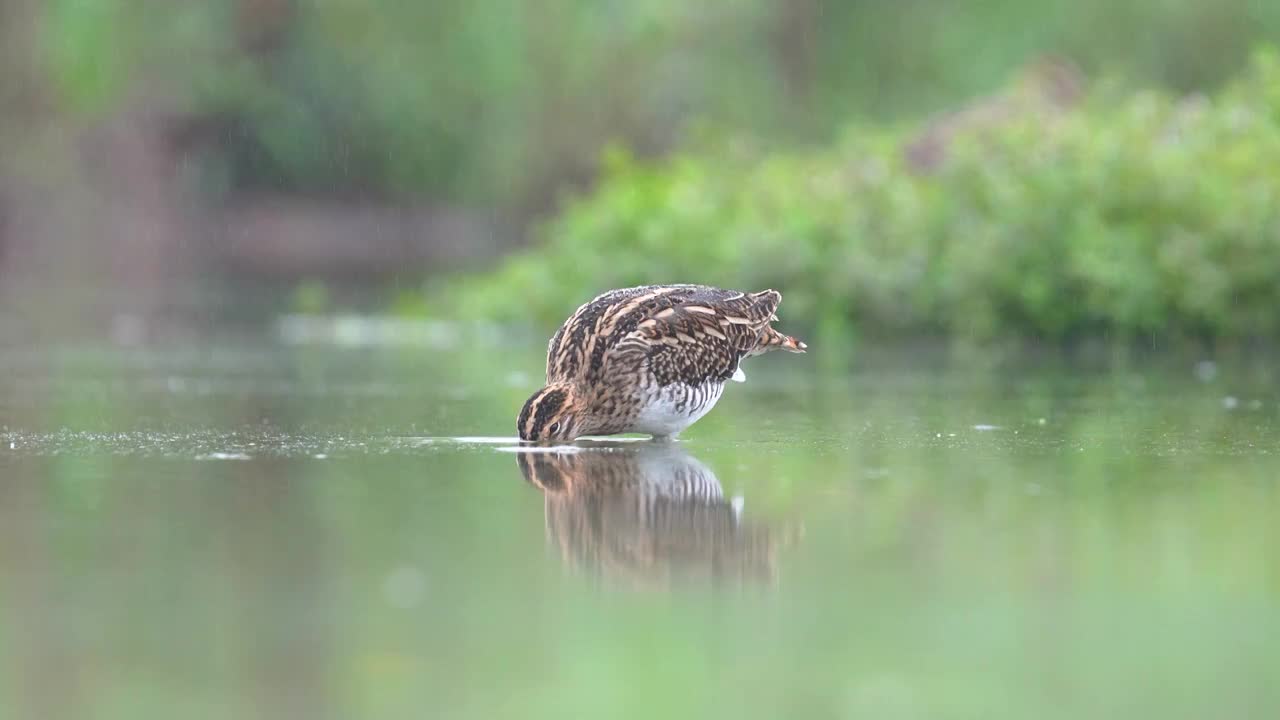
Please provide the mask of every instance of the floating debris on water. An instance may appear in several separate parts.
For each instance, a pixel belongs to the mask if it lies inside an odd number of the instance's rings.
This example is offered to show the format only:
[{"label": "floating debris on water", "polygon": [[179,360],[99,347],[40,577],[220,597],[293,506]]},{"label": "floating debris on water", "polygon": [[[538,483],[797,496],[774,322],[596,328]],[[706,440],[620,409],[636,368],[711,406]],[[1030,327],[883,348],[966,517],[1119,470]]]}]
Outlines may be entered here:
[{"label": "floating debris on water", "polygon": [[1224,409],[1233,410],[1239,406],[1239,399],[1229,395],[1222,398],[1222,405]]},{"label": "floating debris on water", "polygon": [[1002,429],[1000,426],[988,424],[976,424],[972,426],[974,430],[979,431],[993,431]]}]

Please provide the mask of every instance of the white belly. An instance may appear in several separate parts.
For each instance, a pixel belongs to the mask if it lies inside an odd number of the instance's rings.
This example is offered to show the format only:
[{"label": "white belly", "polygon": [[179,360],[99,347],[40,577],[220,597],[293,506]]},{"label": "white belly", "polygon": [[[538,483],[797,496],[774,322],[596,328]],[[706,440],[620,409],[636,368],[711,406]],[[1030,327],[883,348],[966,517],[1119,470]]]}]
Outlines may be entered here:
[{"label": "white belly", "polygon": [[676,384],[654,390],[642,408],[631,431],[651,434],[655,436],[670,436],[680,432],[694,423],[712,409],[722,394],[724,385],[720,382],[712,382],[699,386],[691,386]]}]

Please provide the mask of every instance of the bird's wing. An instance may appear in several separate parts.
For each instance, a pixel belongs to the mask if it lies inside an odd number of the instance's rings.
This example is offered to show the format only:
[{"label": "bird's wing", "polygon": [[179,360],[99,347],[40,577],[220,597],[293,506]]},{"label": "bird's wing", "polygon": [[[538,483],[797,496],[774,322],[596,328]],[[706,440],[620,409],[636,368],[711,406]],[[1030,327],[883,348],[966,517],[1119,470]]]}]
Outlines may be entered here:
[{"label": "bird's wing", "polygon": [[580,379],[590,367],[593,355],[598,348],[602,353],[607,344],[597,342],[602,332],[609,332],[618,325],[616,319],[620,312],[628,309],[636,299],[642,304],[650,296],[665,288],[661,286],[648,286],[614,290],[604,293],[581,305],[560,327],[549,342],[546,363],[547,382]]},{"label": "bird's wing", "polygon": [[613,347],[635,329],[638,324],[652,314],[701,289],[701,286],[679,285],[653,285],[609,291],[580,306],[566,321],[552,338],[548,346],[547,363],[547,381],[583,380],[590,382],[600,378],[607,357]]},{"label": "bird's wing", "polygon": [[605,375],[638,372],[645,363],[661,386],[679,382],[695,385],[714,380],[725,381],[733,377],[742,358],[756,349],[769,326],[782,296],[774,291],[750,294],[738,293],[710,288],[697,288],[688,292],[659,297],[656,305],[609,352]]}]

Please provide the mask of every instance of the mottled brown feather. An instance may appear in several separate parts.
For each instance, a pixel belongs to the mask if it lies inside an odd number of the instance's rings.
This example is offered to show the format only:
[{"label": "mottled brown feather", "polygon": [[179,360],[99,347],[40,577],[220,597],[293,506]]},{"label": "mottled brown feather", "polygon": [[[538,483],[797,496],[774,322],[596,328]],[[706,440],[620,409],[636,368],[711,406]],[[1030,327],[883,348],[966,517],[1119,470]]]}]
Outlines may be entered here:
[{"label": "mottled brown feather", "polygon": [[677,382],[695,385],[714,380],[725,381],[733,376],[741,360],[759,348],[781,296],[775,291],[748,294],[698,286],[681,286],[681,290],[660,296],[655,303],[659,309],[637,323],[630,333],[618,340],[610,355],[605,374],[605,383],[615,382],[647,369],[661,386]]},{"label": "mottled brown feather", "polygon": [[609,291],[580,306],[556,333],[549,343],[547,361],[547,382],[589,380],[599,376],[605,353],[639,323],[661,307],[658,300],[664,295],[678,293],[691,286],[644,286]]},{"label": "mottled brown feather", "polygon": [[[679,414],[688,412],[690,424],[716,402],[724,382],[734,377],[742,358],[776,349],[804,352],[804,344],[771,328],[782,295],[774,290],[747,293],[697,285],[664,285],[628,288],[607,292],[580,306],[557,331],[548,344],[546,368],[547,388],[561,389],[572,401],[556,404],[558,396],[536,392],[518,417],[521,438],[534,441],[567,429],[580,434],[608,434],[633,431],[642,413],[661,397],[676,419],[644,420],[679,428]],[[673,393],[662,389],[676,387]]]}]

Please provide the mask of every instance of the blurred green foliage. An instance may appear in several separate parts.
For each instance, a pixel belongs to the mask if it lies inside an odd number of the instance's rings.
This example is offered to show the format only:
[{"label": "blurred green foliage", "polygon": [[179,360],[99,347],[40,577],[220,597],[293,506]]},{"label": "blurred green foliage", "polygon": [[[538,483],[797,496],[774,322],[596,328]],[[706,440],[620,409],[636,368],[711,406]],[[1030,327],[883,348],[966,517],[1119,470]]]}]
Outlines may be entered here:
[{"label": "blurred green foliage", "polygon": [[260,186],[291,191],[418,195],[504,207],[545,207],[559,188],[590,176],[600,147],[611,141],[656,152],[679,144],[691,121],[703,119],[770,138],[825,139],[851,118],[899,119],[953,104],[996,85],[1011,69],[1044,52],[1070,57],[1092,76],[1098,69],[1184,90],[1213,87],[1240,67],[1249,47],[1280,32],[1280,4],[1264,0],[1082,0],[1071,4],[1001,0],[980,4],[927,1],[747,0],[696,5],[672,0],[617,2],[487,0],[483,2],[285,2],[281,0],[215,0],[203,3],[154,3],[141,0],[60,0],[45,4],[40,29],[53,88],[74,107],[94,111],[149,95],[167,106],[224,117],[233,121],[206,165],[233,188]]},{"label": "blurred green foliage", "polygon": [[877,333],[937,334],[983,341],[1006,335],[1059,342],[1108,334],[1117,341],[1140,340],[1156,332],[1169,339],[1246,338],[1280,334],[1280,173],[1280,63],[1274,53],[1260,53],[1250,71],[1211,98],[1096,88],[1075,109],[1012,110],[1015,95],[996,100],[979,121],[945,117],[930,133],[952,122],[960,127],[943,145],[945,156],[932,171],[913,167],[905,151],[921,143],[919,131],[853,127],[832,147],[798,152],[762,150],[742,141],[716,139],[663,162],[642,162],[615,151],[599,189],[576,201],[546,230],[548,244],[510,260],[493,275],[455,282],[445,296],[452,312],[555,324],[598,290],[648,282],[701,282],[748,288],[777,287],[787,296],[781,314],[828,337],[852,328]]}]

